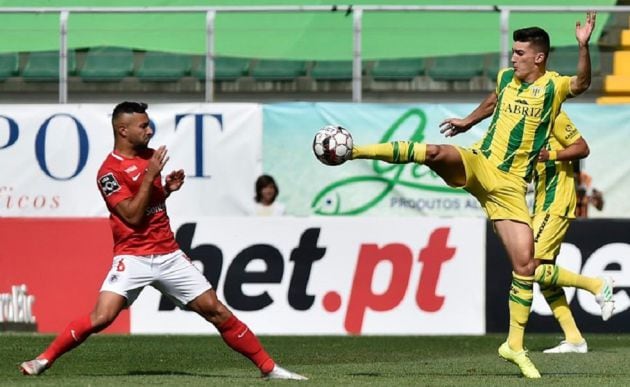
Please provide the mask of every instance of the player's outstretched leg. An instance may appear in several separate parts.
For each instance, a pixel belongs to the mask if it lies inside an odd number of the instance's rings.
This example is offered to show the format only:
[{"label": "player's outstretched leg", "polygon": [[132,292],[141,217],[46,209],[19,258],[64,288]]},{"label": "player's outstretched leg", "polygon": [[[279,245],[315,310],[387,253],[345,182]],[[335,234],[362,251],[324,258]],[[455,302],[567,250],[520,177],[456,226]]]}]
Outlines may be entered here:
[{"label": "player's outstretched leg", "polygon": [[285,369],[276,364],[269,354],[265,351],[257,337],[246,325],[232,314],[226,321],[217,327],[224,341],[229,347],[242,354],[252,361],[260,370],[265,379],[273,379],[308,380],[303,376]]},{"label": "player's outstretched leg", "polygon": [[270,379],[308,380],[303,376],[289,371],[277,365],[271,357],[265,350],[255,334],[251,331],[247,325],[242,322],[217,298],[216,293],[213,289],[209,289],[201,294],[188,304],[188,307],[199,314],[216,327],[225,343],[231,348],[246,357],[255,364],[264,378]]},{"label": "player's outstretched leg", "polygon": [[416,163],[425,163],[427,145],[423,143],[404,141],[394,141],[392,142],[360,146],[356,145],[353,146],[351,159],[368,159],[385,161],[391,163],[400,164],[413,162]]},{"label": "player's outstretched leg", "polygon": [[601,309],[602,318],[605,322],[612,316],[614,309],[614,301],[613,297],[614,283],[611,277],[603,277],[597,278],[584,276],[570,271],[556,265],[548,264],[544,264],[537,267],[535,273],[536,282],[544,286],[550,286],[573,287],[586,290],[593,294]]},{"label": "player's outstretched leg", "polygon": [[544,350],[543,353],[588,353],[588,346],[586,341],[581,334],[576,324],[568,304],[565,293],[562,287],[541,285],[541,291],[563,331],[565,338],[561,343],[554,347]]},{"label": "player's outstretched leg", "polygon": [[102,291],[99,295],[95,308],[91,313],[73,321],[58,335],[43,353],[33,360],[25,362],[20,365],[20,369],[24,375],[39,375],[52,366],[53,363],[61,356],[79,345],[88,338],[91,334],[104,329],[112,323],[126,304],[126,298],[118,294],[107,291]]},{"label": "player's outstretched leg", "polygon": [[46,350],[35,359],[28,361],[22,363],[19,368],[24,375],[29,375],[34,376],[42,374],[46,369],[50,368],[56,359],[65,353],[71,350],[83,342],[89,335],[95,331],[89,314],[85,316],[73,321],[69,324],[61,334],[59,334]]}]

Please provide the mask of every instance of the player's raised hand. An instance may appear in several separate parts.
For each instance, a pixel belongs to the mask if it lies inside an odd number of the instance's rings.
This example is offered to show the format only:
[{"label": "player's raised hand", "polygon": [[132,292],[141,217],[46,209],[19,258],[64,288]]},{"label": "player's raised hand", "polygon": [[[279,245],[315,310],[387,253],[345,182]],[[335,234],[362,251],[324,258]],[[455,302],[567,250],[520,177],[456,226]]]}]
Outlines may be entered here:
[{"label": "player's raised hand", "polygon": [[454,118],[450,118],[443,121],[440,125],[440,133],[444,134],[446,138],[447,137],[452,137],[458,134],[465,132],[470,129],[470,125],[466,124],[463,119]]},{"label": "player's raised hand", "polygon": [[584,45],[588,44],[590,38],[595,26],[596,16],[596,11],[588,11],[586,14],[586,22],[583,26],[580,21],[576,21],[576,38],[579,44]]},{"label": "player's raised hand", "polygon": [[154,178],[159,175],[163,168],[169,160],[166,147],[163,145],[156,150],[154,152],[148,164],[147,170],[147,174],[150,178]]},{"label": "player's raised hand", "polygon": [[164,187],[167,193],[179,190],[184,182],[185,176],[184,169],[173,171],[168,174],[165,179],[165,185]]}]

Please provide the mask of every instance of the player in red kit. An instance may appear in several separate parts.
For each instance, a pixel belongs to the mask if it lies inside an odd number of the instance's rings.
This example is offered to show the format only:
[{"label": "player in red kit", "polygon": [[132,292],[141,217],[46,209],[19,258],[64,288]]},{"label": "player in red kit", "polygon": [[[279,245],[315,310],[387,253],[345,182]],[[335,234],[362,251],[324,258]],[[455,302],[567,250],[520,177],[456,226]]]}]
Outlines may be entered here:
[{"label": "player in red kit", "polygon": [[173,235],[166,209],[165,200],[171,193],[180,189],[184,181],[185,175],[183,169],[168,173],[162,185],[161,172],[168,160],[167,149],[162,145],[156,150],[147,147],[153,133],[149,125],[146,103],[122,102],[115,107],[112,116],[112,123],[115,137],[114,150],[109,154],[98,172],[97,183],[109,211],[114,243],[114,257],[112,266],[104,281],[95,306],[92,312],[71,322],[59,336],[36,359],[22,363],[20,369],[26,375],[39,375],[52,365],[60,356],[79,345],[93,333],[98,332],[110,325],[122,310],[131,305],[144,287],[150,285],[167,295],[183,308],[194,311],[215,326],[228,346],[247,357],[258,367],[264,378],[302,380],[307,378],[279,367],[264,349],[255,334],[230,311],[217,297],[209,282],[180,249]]}]

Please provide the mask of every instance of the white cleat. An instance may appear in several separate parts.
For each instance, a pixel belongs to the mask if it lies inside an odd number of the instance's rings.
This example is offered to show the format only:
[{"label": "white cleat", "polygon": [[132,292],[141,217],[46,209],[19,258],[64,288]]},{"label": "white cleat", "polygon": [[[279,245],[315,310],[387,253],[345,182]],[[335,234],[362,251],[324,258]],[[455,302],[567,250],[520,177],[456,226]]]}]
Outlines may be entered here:
[{"label": "white cleat", "polygon": [[612,277],[601,277],[604,283],[602,288],[599,293],[595,297],[596,301],[601,309],[601,315],[603,321],[607,321],[612,316],[614,309],[613,291],[614,283]]},{"label": "white cleat", "polygon": [[545,353],[550,353],[554,354],[563,353],[588,353],[588,346],[585,340],[577,344],[568,342],[564,339],[560,344],[552,348],[547,349],[542,352]]},{"label": "white cleat", "polygon": [[27,375],[34,376],[42,374],[48,367],[48,360],[44,359],[36,359],[24,362],[19,367],[23,375]]},{"label": "white cleat", "polygon": [[268,373],[263,375],[263,378],[267,380],[275,379],[278,380],[309,380],[305,377],[296,373],[294,373],[283,368],[276,364],[272,370],[272,371]]}]

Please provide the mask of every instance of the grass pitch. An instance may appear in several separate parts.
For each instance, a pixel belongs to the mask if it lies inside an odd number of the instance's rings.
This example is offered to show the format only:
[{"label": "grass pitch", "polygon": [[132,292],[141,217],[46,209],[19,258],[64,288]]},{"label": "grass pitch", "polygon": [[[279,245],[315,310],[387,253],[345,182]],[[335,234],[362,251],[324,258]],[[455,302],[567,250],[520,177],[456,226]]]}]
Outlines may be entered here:
[{"label": "grass pitch", "polygon": [[559,386],[626,386],[630,385],[630,335],[587,335],[590,354],[551,355],[541,354],[542,349],[559,343],[560,337],[556,335],[529,335],[525,338],[533,360],[543,375],[543,379],[528,381],[523,379],[515,366],[499,359],[495,352],[505,338],[505,334],[481,336],[343,337],[317,336],[300,337],[288,336],[262,336],[261,340],[270,354],[283,366],[311,378],[305,382],[277,381],[266,382],[260,379],[257,369],[246,359],[229,349],[218,336],[136,336],[96,335],[78,348],[62,357],[49,371],[38,377],[25,377],[20,374],[17,367],[20,362],[35,357],[52,340],[52,336],[29,334],[0,334],[0,386],[28,385],[39,386],[113,386],[161,385],[166,386],[201,385],[261,385],[265,383],[289,385],[327,386],[350,385],[397,386],[405,385],[438,386],[507,386],[528,383]]}]

